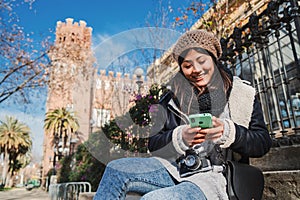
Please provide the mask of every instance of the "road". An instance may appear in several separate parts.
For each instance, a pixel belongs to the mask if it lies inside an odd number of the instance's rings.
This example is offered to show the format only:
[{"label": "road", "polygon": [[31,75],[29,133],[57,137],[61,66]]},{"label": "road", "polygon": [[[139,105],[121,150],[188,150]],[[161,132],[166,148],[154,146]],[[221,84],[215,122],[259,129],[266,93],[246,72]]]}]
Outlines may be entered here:
[{"label": "road", "polygon": [[47,192],[44,191],[40,189],[33,189],[30,191],[28,191],[24,188],[15,188],[8,191],[0,191],[0,199],[3,200],[50,200],[50,197]]}]

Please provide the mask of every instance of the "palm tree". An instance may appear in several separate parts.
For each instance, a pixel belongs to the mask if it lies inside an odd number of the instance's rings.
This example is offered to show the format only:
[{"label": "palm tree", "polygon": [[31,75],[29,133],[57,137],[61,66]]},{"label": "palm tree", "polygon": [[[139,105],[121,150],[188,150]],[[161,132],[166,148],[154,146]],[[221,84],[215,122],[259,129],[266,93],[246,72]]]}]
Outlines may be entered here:
[{"label": "palm tree", "polygon": [[[46,113],[46,116],[44,122],[44,128],[47,132],[49,135],[50,133],[53,138],[53,142],[52,140],[53,145],[57,150],[59,146],[59,142],[62,142],[62,148],[65,148],[67,145],[68,139],[70,139],[70,136],[78,130],[79,126],[79,125],[78,121],[73,112],[69,111],[65,108],[59,108],[57,109],[51,110]],[[56,158],[56,152],[54,152],[54,162]],[[55,162],[53,165],[55,166]]]},{"label": "palm tree", "polygon": [[4,164],[2,176],[2,184],[5,184],[5,186],[9,186],[9,176],[13,174],[14,171],[19,169],[20,167],[14,166],[14,163],[17,163],[20,156],[24,155],[31,150],[32,142],[30,135],[30,128],[26,124],[19,122],[16,118],[7,116],[5,121],[0,121],[0,152],[2,152],[4,160]]},{"label": "palm tree", "polygon": [[24,135],[25,143],[19,145],[17,149],[14,148],[9,151],[10,158],[9,161],[9,170],[11,173],[12,176],[14,171],[15,172],[19,170],[29,164],[31,159],[31,151],[30,153],[32,143],[29,135]]}]

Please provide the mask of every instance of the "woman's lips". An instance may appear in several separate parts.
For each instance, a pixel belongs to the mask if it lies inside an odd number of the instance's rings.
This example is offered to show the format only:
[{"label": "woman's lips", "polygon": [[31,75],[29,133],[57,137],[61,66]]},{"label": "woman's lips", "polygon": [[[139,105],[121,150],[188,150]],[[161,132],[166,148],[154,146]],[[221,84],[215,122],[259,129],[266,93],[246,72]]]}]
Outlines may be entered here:
[{"label": "woman's lips", "polygon": [[200,81],[204,79],[204,75],[206,74],[199,74],[201,75],[192,76],[194,80],[195,79],[196,81]]}]

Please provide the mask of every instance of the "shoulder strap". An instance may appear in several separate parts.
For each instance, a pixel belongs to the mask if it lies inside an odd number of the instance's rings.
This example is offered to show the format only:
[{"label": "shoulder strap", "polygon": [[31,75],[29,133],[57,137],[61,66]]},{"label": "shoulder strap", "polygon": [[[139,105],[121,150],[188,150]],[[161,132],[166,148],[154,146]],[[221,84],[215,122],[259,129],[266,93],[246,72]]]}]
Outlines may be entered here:
[{"label": "shoulder strap", "polygon": [[233,151],[231,149],[227,148],[226,150],[225,157],[225,163],[229,160],[233,160]]}]

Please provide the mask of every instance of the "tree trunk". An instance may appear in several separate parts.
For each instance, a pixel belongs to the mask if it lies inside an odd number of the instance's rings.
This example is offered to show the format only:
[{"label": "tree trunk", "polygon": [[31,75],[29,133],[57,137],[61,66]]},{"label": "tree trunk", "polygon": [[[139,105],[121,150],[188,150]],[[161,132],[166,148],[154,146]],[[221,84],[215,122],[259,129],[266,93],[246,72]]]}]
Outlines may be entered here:
[{"label": "tree trunk", "polygon": [[6,148],[3,156],[4,162],[2,173],[2,184],[5,184],[3,185],[7,186],[9,185],[5,183],[7,183],[8,170],[9,166],[9,155],[7,151],[7,150]]},{"label": "tree trunk", "polygon": [[10,173],[8,173],[7,172],[6,177],[5,187],[12,187],[13,183],[12,185],[12,177]]}]

